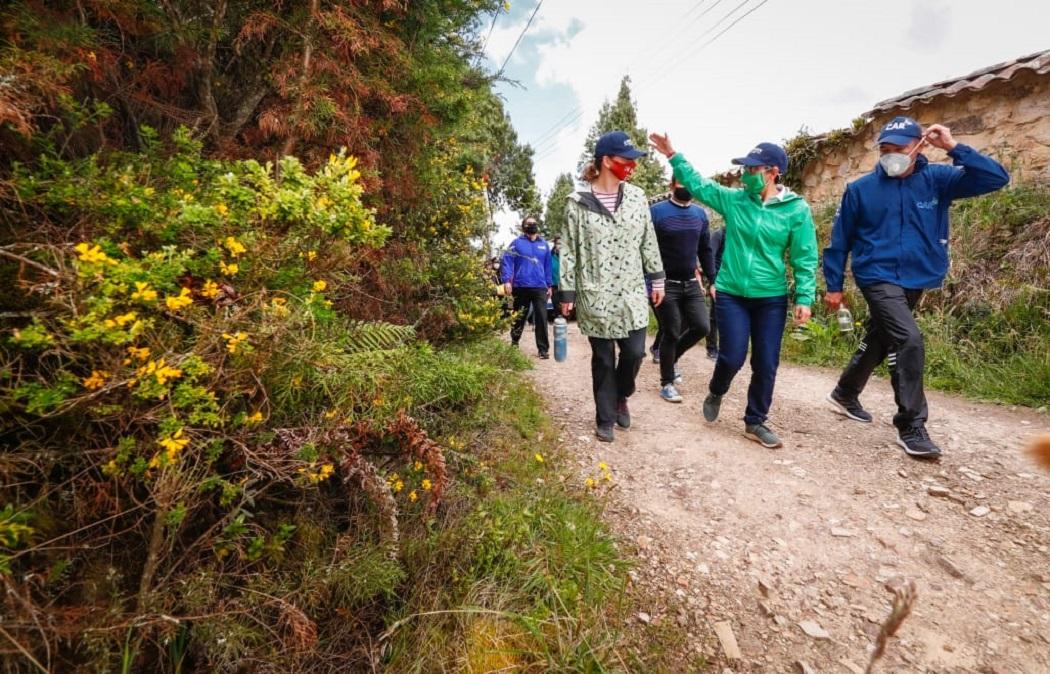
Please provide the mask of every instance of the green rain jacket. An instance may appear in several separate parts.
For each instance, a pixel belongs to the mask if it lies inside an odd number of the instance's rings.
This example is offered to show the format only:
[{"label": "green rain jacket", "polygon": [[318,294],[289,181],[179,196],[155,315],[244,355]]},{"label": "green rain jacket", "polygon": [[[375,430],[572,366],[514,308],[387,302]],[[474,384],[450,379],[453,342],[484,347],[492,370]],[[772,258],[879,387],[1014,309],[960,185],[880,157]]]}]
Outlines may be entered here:
[{"label": "green rain jacket", "polygon": [[753,298],[775,297],[788,294],[788,283],[784,257],[788,253],[795,283],[795,305],[811,306],[815,296],[815,274],[818,261],[818,252],[815,229],[810,206],[801,196],[784,187],[779,196],[764,204],[760,196],[749,196],[744,189],[725,187],[699,174],[679,152],[669,159],[676,179],[698,200],[722,215],[726,223],[724,253],[716,284],[716,289],[738,297]]}]

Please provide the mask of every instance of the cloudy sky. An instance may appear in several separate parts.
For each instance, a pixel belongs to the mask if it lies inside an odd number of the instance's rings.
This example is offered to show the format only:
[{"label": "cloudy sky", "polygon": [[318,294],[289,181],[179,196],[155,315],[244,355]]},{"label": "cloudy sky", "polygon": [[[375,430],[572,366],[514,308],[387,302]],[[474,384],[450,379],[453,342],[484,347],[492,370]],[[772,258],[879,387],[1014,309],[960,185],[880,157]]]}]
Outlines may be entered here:
[{"label": "cloudy sky", "polygon": [[[670,134],[675,146],[705,173],[728,169],[730,160],[762,141],[782,142],[804,127],[815,133],[844,126],[878,102],[917,87],[964,74],[989,65],[1050,48],[1050,3],[1046,0],[882,0],[544,0],[532,24],[505,67],[504,76],[519,83],[498,85],[521,140],[536,148],[536,179],[545,195],[559,172],[573,171],[586,134],[604,100],[615,97],[622,76],[630,75],[642,126]],[[485,49],[491,72],[500,69],[537,4],[537,0],[511,0],[511,9],[497,17]],[[500,214],[499,244],[509,240],[516,224],[511,214]]]}]

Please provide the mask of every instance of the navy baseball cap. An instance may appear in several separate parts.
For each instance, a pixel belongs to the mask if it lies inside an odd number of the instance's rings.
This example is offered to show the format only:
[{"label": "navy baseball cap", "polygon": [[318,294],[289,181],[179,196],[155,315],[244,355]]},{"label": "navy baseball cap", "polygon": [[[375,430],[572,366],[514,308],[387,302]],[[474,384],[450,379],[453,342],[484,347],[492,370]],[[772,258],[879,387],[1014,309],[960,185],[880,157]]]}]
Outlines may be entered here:
[{"label": "navy baseball cap", "polygon": [[774,166],[779,167],[781,175],[786,173],[788,165],[788,158],[784,149],[778,145],[764,142],[759,144],[754,148],[744,157],[736,158],[732,160],[732,164],[746,166]]},{"label": "navy baseball cap", "polygon": [[912,118],[905,116],[897,116],[888,122],[882,129],[878,137],[877,143],[880,144],[886,143],[896,145],[904,146],[914,141],[922,138],[922,127]]},{"label": "navy baseball cap", "polygon": [[633,144],[628,134],[622,131],[612,131],[601,136],[598,140],[595,147],[595,157],[616,156],[628,159],[636,159],[647,155],[647,152],[638,150]]}]

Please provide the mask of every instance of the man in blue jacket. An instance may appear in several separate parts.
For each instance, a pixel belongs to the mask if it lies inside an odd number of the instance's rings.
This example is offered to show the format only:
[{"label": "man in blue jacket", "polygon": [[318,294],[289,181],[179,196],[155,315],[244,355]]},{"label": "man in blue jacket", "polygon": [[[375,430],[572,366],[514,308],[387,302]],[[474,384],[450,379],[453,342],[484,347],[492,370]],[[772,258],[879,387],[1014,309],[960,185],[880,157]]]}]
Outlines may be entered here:
[{"label": "man in blue jacket", "polygon": [[507,294],[513,295],[513,306],[516,316],[511,331],[512,343],[517,346],[522,335],[526,318],[531,308],[535,325],[536,342],[540,359],[549,359],[549,341],[547,329],[547,300],[551,295],[551,289],[553,285],[551,252],[547,243],[539,234],[538,220],[530,216],[525,218],[522,224],[524,234],[513,241],[503,256],[502,278]]},{"label": "man in blue jacket", "polygon": [[[825,300],[830,312],[841,307],[845,264],[851,253],[854,278],[870,309],[864,337],[828,399],[839,413],[857,421],[870,422],[873,418],[861,405],[858,399],[875,367],[887,357],[898,410],[894,418],[899,444],[912,457],[938,458],[942,450],[930,439],[925,427],[928,411],[923,389],[924,341],[912,313],[924,290],[939,288],[948,270],[949,210],[952,200],[980,195],[1003,188],[1010,180],[1004,166],[968,146],[956,142],[947,127],[936,123],[924,131],[914,119],[898,116],[885,125],[878,138],[880,161],[873,172],[848,185],[834,222],[830,246],[824,250],[823,268],[828,290]],[[943,150],[953,159],[953,166],[931,164],[917,151],[926,143]]]}]

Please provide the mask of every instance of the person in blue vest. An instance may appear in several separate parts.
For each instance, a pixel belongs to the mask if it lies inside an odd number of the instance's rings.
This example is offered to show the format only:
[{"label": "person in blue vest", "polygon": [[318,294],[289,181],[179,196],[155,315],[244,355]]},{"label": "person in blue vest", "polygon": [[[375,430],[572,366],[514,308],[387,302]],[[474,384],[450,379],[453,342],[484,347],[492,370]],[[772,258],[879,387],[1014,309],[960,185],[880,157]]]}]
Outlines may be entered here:
[{"label": "person in blue vest", "polygon": [[[924,340],[912,313],[924,290],[940,288],[949,268],[949,207],[955,199],[972,197],[1000,189],[1009,183],[1009,175],[1000,163],[955,140],[947,127],[936,123],[925,129],[912,118],[898,115],[884,126],[877,139],[880,160],[873,171],[848,185],[835,218],[830,244],[824,251],[823,268],[828,290],[824,300],[830,313],[842,306],[844,273],[848,256],[852,255],[852,274],[870,309],[863,338],[828,399],[836,411],[858,422],[873,421],[858,399],[875,367],[887,358],[898,410],[894,418],[899,444],[910,457],[937,458],[942,453],[926,431],[928,410],[923,388]],[[919,151],[925,143],[946,151],[954,166],[931,164]]]},{"label": "person in blue vest", "polygon": [[539,234],[539,225],[536,218],[529,216],[524,219],[522,225],[524,233],[512,242],[504,254],[502,268],[502,280],[507,294],[513,296],[513,309],[516,315],[511,331],[512,343],[517,346],[522,335],[527,315],[531,308],[535,329],[536,345],[541,359],[549,359],[549,340],[547,324],[547,301],[551,296],[553,281],[551,252],[548,244]]}]

